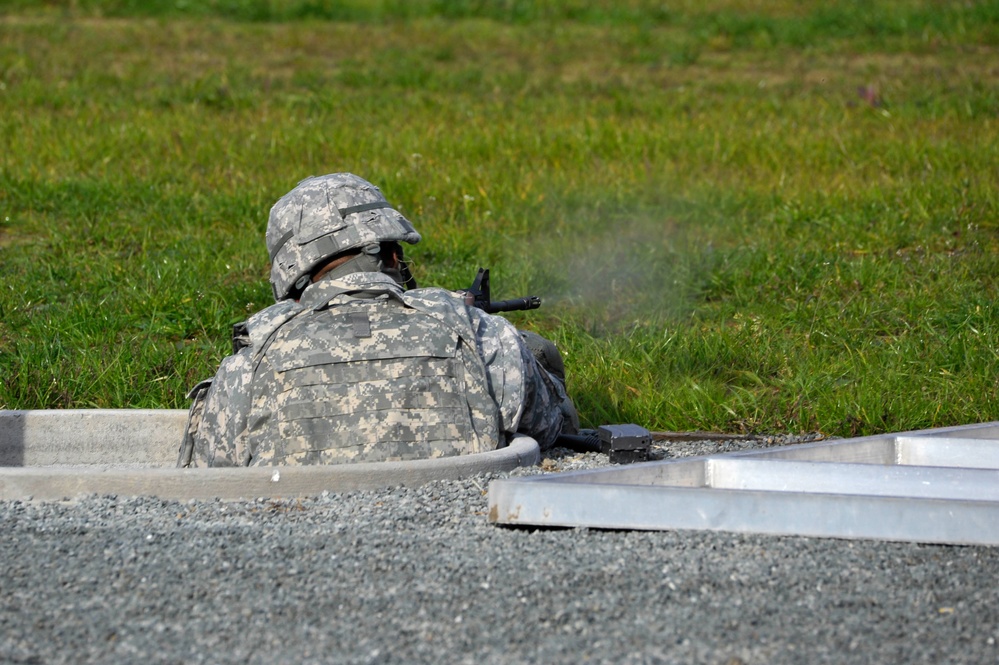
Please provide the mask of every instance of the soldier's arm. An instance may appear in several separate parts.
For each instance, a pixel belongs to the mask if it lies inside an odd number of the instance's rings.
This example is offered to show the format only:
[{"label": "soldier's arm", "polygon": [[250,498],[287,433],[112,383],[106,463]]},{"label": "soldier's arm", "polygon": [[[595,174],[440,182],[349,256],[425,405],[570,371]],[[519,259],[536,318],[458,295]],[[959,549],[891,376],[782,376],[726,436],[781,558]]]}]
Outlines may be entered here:
[{"label": "soldier's arm", "polygon": [[473,311],[480,354],[485,364],[491,392],[496,400],[501,413],[501,429],[508,434],[519,432],[535,438],[543,449],[551,447],[562,428],[563,416],[559,407],[564,397],[564,389],[537,365],[537,361],[524,344],[517,329],[504,318]]},{"label": "soldier's arm", "polygon": [[244,465],[246,461],[247,420],[250,408],[249,386],[252,377],[251,348],[245,347],[223,360],[210,386],[201,398],[203,402],[199,422],[190,434],[193,452],[191,466],[231,466]]},{"label": "soldier's arm", "polygon": [[563,386],[539,365],[535,357],[517,335],[524,368],[524,389],[523,408],[517,431],[529,435],[537,441],[542,450],[546,450],[554,446],[556,439],[563,430],[565,415],[561,405],[568,400]]}]

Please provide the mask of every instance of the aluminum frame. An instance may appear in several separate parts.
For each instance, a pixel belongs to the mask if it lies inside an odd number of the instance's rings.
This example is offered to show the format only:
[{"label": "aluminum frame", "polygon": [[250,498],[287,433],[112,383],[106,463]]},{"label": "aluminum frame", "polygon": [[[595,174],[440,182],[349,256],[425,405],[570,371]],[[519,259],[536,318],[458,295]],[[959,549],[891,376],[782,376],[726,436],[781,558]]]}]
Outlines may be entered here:
[{"label": "aluminum frame", "polygon": [[693,458],[675,459],[619,467],[494,481],[489,486],[489,520],[497,524],[558,526],[653,530],[685,529],[936,543],[999,545],[999,422],[744,451]]}]

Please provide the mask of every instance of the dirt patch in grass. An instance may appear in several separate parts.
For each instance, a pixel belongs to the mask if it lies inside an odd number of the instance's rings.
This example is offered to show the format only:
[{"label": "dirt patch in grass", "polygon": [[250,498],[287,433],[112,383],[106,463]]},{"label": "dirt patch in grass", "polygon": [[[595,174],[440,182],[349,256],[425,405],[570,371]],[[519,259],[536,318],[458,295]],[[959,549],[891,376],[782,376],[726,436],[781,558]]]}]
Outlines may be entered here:
[{"label": "dirt patch in grass", "polygon": [[[977,81],[984,86],[999,79],[997,48],[981,45],[927,47],[927,52],[858,53],[846,40],[817,52],[783,48],[761,49],[731,49],[725,40],[698,41],[679,28],[667,25],[639,31],[595,25],[563,24],[553,36],[544,30],[480,20],[448,21],[422,19],[400,24],[305,23],[285,24],[227,24],[219,20],[79,19],[62,20],[9,16],[0,18],[0,45],[51,63],[36,75],[60,78],[92,70],[141,85],[166,80],[177,82],[202,80],[216,74],[233,86],[241,78],[269,89],[304,81],[328,81],[342,70],[374,61],[397,70],[432,67],[436,72],[475,69],[488,82],[520,73],[571,85],[585,82],[597,86],[615,82],[631,89],[695,84],[710,80],[712,85],[798,85],[810,88],[839,83],[916,80]],[[37,31],[57,28],[66,46],[53,54]],[[83,52],[94,55],[82,60],[75,55]]]}]

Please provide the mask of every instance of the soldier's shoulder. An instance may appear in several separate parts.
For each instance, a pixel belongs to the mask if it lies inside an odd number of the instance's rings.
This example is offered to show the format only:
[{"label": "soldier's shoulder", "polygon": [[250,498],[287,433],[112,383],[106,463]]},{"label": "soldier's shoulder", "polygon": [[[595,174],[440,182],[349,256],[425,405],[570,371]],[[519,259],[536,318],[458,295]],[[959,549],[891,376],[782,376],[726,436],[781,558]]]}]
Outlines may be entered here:
[{"label": "soldier's shoulder", "polygon": [[438,287],[424,287],[406,291],[402,295],[404,300],[408,303],[414,306],[418,306],[422,305],[448,309],[456,311],[462,311],[466,308],[461,294]]},{"label": "soldier's shoulder", "polygon": [[403,292],[402,297],[404,302],[409,306],[430,315],[453,322],[462,321],[464,325],[469,325],[473,316],[469,307],[465,305],[463,298],[457,293],[436,287],[424,287]]},{"label": "soldier's shoulder", "polygon": [[460,331],[462,335],[481,344],[493,340],[493,344],[515,348],[519,343],[519,336],[514,325],[501,316],[489,314],[473,306],[465,305],[464,293],[451,291],[441,288],[422,288],[405,292],[403,297],[410,306],[430,315]]},{"label": "soldier's shoulder", "polygon": [[302,311],[302,306],[298,303],[289,299],[274,304],[254,314],[245,323],[251,346],[258,348],[274,331],[294,316]]}]

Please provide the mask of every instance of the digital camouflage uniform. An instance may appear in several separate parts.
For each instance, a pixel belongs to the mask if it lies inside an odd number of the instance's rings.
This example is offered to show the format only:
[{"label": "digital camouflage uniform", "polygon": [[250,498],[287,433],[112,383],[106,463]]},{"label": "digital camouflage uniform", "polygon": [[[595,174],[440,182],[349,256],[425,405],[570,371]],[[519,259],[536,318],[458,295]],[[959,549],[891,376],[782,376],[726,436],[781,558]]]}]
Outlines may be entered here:
[{"label": "digital camouflage uniform", "polygon": [[[515,431],[534,437],[544,449],[552,446],[567,419],[574,428],[575,413],[566,394],[561,366],[549,372],[537,361],[539,343],[557,356],[554,346],[533,334],[519,332],[507,321],[466,304],[464,294],[436,288],[403,290],[399,273],[383,269],[378,257],[379,243],[420,240],[412,225],[388,204],[373,185],[348,173],[305,180],[272,208],[267,235],[276,304],[257,313],[234,333],[234,354],[224,359],[214,379],[195,386],[180,466],[216,466],[341,463],[421,459],[482,452],[504,446]],[[352,261],[311,283],[311,271],[333,254],[364,248]]]}]

